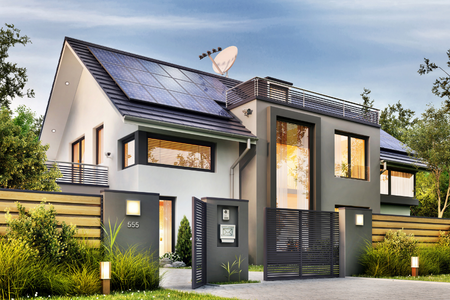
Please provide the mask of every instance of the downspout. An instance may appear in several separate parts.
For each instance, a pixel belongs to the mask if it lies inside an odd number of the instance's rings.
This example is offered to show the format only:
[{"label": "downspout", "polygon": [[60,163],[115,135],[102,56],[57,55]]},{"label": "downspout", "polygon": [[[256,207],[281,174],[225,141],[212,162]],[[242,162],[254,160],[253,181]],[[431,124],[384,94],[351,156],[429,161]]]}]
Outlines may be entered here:
[{"label": "downspout", "polygon": [[247,142],[247,147],[244,151],[239,157],[233,164],[230,169],[230,198],[233,198],[234,196],[234,169],[237,165],[251,148],[250,139],[248,139]]}]

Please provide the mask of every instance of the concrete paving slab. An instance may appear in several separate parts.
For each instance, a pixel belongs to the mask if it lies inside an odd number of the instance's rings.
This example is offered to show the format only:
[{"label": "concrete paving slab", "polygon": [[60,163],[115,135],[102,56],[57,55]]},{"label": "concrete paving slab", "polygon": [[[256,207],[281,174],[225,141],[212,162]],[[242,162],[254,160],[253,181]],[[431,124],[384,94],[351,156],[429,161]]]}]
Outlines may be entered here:
[{"label": "concrete paving slab", "polygon": [[450,299],[450,283],[381,279],[375,279],[355,277],[320,279],[293,280],[279,281],[263,281],[263,272],[249,272],[249,280],[260,280],[262,283],[231,285],[212,286],[208,285],[194,290],[191,289],[191,270],[187,269],[161,269],[161,273],[165,273],[161,286],[165,288],[211,294],[224,297],[235,297],[241,299],[337,299],[396,299]]}]

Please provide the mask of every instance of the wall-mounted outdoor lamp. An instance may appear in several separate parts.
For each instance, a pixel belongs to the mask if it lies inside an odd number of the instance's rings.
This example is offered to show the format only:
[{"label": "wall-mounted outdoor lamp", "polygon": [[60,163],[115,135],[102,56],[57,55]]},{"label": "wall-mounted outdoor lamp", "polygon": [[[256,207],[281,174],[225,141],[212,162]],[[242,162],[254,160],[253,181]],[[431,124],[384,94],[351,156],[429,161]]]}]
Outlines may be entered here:
[{"label": "wall-mounted outdoor lamp", "polygon": [[411,257],[411,263],[412,275],[413,277],[417,277],[418,276],[419,262],[419,257]]},{"label": "wall-mounted outdoor lamp", "polygon": [[248,116],[252,114],[253,110],[249,108],[248,109],[244,109],[243,111],[244,115],[248,117]]},{"label": "wall-mounted outdoor lamp", "polygon": [[362,214],[356,214],[355,217],[355,222],[356,226],[364,226],[364,215]]},{"label": "wall-mounted outdoor lamp", "polygon": [[111,262],[100,262],[100,278],[102,282],[102,293],[109,296],[110,292],[111,266]]},{"label": "wall-mounted outdoor lamp", "polygon": [[141,205],[139,200],[127,200],[126,209],[126,215],[136,216],[140,216],[141,214]]}]

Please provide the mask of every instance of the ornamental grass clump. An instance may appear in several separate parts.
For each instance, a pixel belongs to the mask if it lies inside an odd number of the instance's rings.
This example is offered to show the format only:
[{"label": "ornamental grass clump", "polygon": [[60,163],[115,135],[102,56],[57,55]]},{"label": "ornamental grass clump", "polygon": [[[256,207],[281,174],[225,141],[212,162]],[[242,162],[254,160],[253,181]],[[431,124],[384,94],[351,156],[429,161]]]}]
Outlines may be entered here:
[{"label": "ornamental grass clump", "polygon": [[412,234],[408,235],[402,230],[397,231],[388,231],[383,241],[374,246],[369,241],[365,250],[360,259],[360,261],[364,268],[366,275],[377,277],[394,276],[407,276],[411,274],[411,256],[418,256],[418,248],[417,241]]}]

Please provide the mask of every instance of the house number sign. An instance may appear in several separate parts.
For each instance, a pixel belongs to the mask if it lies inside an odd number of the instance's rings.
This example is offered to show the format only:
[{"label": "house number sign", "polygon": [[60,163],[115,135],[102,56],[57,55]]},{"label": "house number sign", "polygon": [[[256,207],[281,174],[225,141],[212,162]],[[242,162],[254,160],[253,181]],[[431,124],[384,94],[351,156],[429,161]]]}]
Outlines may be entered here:
[{"label": "house number sign", "polygon": [[129,228],[133,228],[138,229],[140,226],[139,222],[136,222],[128,221],[127,226]]}]

